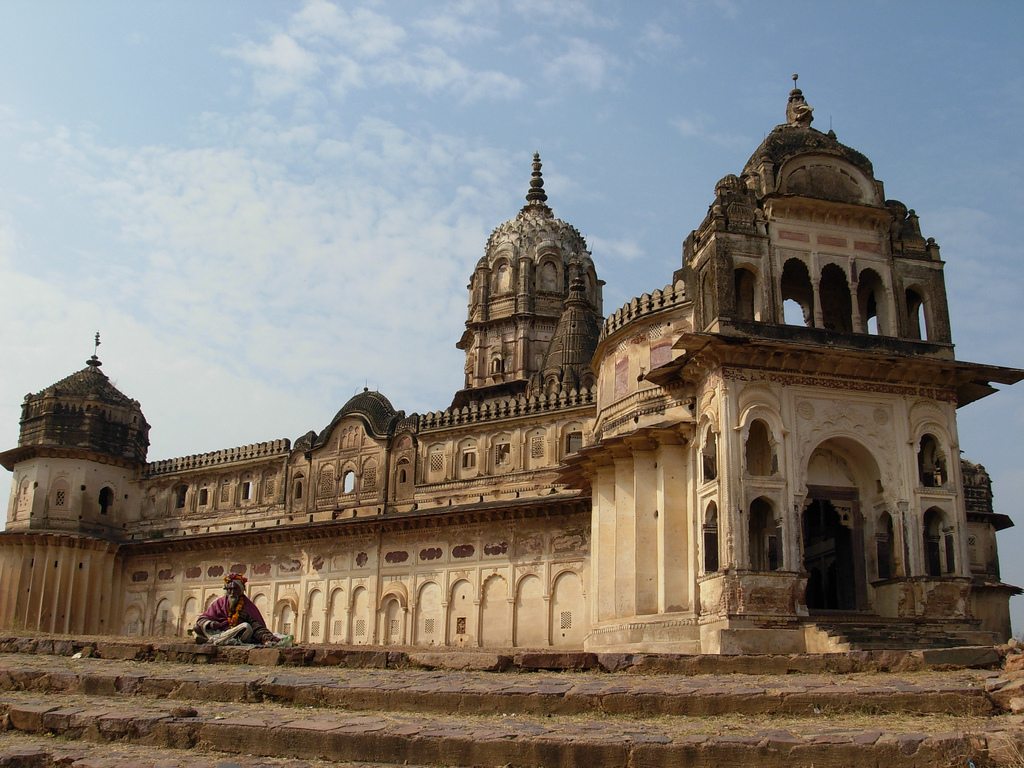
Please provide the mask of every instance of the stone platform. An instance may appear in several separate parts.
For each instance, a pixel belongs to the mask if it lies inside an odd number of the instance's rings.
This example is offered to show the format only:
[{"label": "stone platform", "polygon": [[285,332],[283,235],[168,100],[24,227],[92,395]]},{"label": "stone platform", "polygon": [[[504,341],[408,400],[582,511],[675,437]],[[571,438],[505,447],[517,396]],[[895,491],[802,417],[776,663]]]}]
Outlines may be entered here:
[{"label": "stone platform", "polygon": [[929,651],[750,657],[698,657],[535,652],[423,653],[419,650],[348,648],[244,649],[96,638],[0,638],[0,766],[47,766],[169,768],[180,766],[428,766],[631,766],[922,766],[1013,765],[1024,739],[1023,672],[1003,668],[1000,655],[990,648],[946,649],[941,657]]}]

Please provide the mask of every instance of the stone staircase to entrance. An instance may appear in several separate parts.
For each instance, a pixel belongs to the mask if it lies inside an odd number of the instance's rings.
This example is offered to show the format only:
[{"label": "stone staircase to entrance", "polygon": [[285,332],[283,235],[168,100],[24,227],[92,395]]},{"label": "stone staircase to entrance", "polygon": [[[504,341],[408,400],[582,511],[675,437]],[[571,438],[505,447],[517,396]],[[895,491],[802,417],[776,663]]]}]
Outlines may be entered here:
[{"label": "stone staircase to entrance", "polygon": [[832,654],[709,656],[492,651],[432,652],[411,648],[330,647],[274,649],[227,648],[131,639],[50,637],[0,637],[0,767],[248,768],[282,765],[290,768],[428,766],[547,768],[765,766],[782,768],[883,766],[1024,766],[1013,762],[1024,744],[1024,716],[1013,713],[1017,686],[992,647],[872,651]]},{"label": "stone staircase to entrance", "polygon": [[878,617],[867,618],[859,614],[832,616],[815,621],[810,628],[810,633],[818,637],[809,644],[817,650],[836,652],[876,650],[912,650],[926,648],[934,649],[967,646],[991,646],[996,641],[993,633],[980,630],[977,622],[920,622],[908,624],[905,619],[891,621]]}]

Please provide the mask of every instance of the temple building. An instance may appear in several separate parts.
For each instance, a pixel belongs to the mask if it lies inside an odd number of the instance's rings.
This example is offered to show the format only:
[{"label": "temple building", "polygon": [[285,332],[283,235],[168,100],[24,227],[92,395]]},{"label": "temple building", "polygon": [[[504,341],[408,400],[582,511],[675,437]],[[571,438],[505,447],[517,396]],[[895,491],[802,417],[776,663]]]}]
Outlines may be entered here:
[{"label": "temple building", "polygon": [[957,361],[954,355],[939,246],[922,234],[916,213],[886,196],[868,158],[811,126],[812,110],[794,87],[783,123],[770,132],[739,173],[721,178],[705,219],[685,239],[679,268],[655,281],[651,290],[605,317],[596,265],[583,237],[549,208],[538,155],[522,211],[493,231],[470,278],[467,321],[457,347],[465,352],[465,384],[444,411],[406,415],[379,392],[364,391],[345,403],[326,427],[299,437],[154,462],[147,461],[149,425],[139,404],[112,386],[95,354],[83,369],[23,400],[19,445],[0,454],[0,463],[14,474],[5,530],[0,535],[0,629],[181,637],[222,588],[222,574],[244,572],[251,597],[276,630],[300,642],[465,647],[556,647],[685,653],[822,652],[877,645],[992,643],[1009,637],[1009,598],[1020,590],[1000,580],[996,533],[1013,522],[993,512],[991,483],[984,469],[959,457],[956,409],[1024,378],[1024,371]]}]

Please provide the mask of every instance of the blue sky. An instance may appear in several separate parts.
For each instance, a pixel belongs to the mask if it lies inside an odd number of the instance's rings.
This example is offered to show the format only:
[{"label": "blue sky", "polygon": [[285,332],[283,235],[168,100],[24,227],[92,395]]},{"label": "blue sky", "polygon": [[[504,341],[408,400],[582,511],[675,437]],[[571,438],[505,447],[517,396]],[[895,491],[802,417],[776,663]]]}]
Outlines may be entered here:
[{"label": "blue sky", "polygon": [[[442,409],[461,384],[462,354],[455,349],[465,318],[468,279],[492,228],[516,214],[527,188],[533,151],[541,152],[550,206],[586,236],[605,287],[605,313],[670,281],[686,234],[702,220],[718,178],[739,171],[767,132],[781,122],[793,72],[815,112],[815,125],[869,156],[888,195],[917,210],[924,233],[941,244],[958,358],[1024,367],[1024,280],[1022,276],[1024,73],[1019,35],[1024,26],[1024,4],[939,2],[781,3],[689,0],[633,3],[568,0],[330,2],[25,2],[10,0],[0,10],[0,353],[0,444],[16,445],[21,398],[82,367],[98,328],[105,371],[125,393],[139,400],[150,423],[153,460],[321,430],[350,396],[368,384],[407,412]],[[960,411],[961,449],[994,475],[997,510],[1016,516],[1024,491],[1024,384]],[[1020,528],[1000,534],[1005,579],[1024,586],[1024,516]],[[1015,599],[1016,627],[1024,628],[1024,598]]]}]

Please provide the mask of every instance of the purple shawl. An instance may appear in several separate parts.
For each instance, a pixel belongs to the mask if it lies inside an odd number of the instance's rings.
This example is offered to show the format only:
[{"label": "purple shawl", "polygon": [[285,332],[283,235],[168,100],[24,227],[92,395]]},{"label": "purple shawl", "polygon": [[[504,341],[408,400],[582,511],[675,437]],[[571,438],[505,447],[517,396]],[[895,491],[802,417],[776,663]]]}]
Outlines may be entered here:
[{"label": "purple shawl", "polygon": [[[228,595],[224,595],[215,600],[199,618],[210,620],[226,628],[229,620],[230,612]],[[265,627],[266,623],[257,606],[246,596],[242,595],[243,606],[242,611],[249,616],[250,623],[257,622]]]}]

